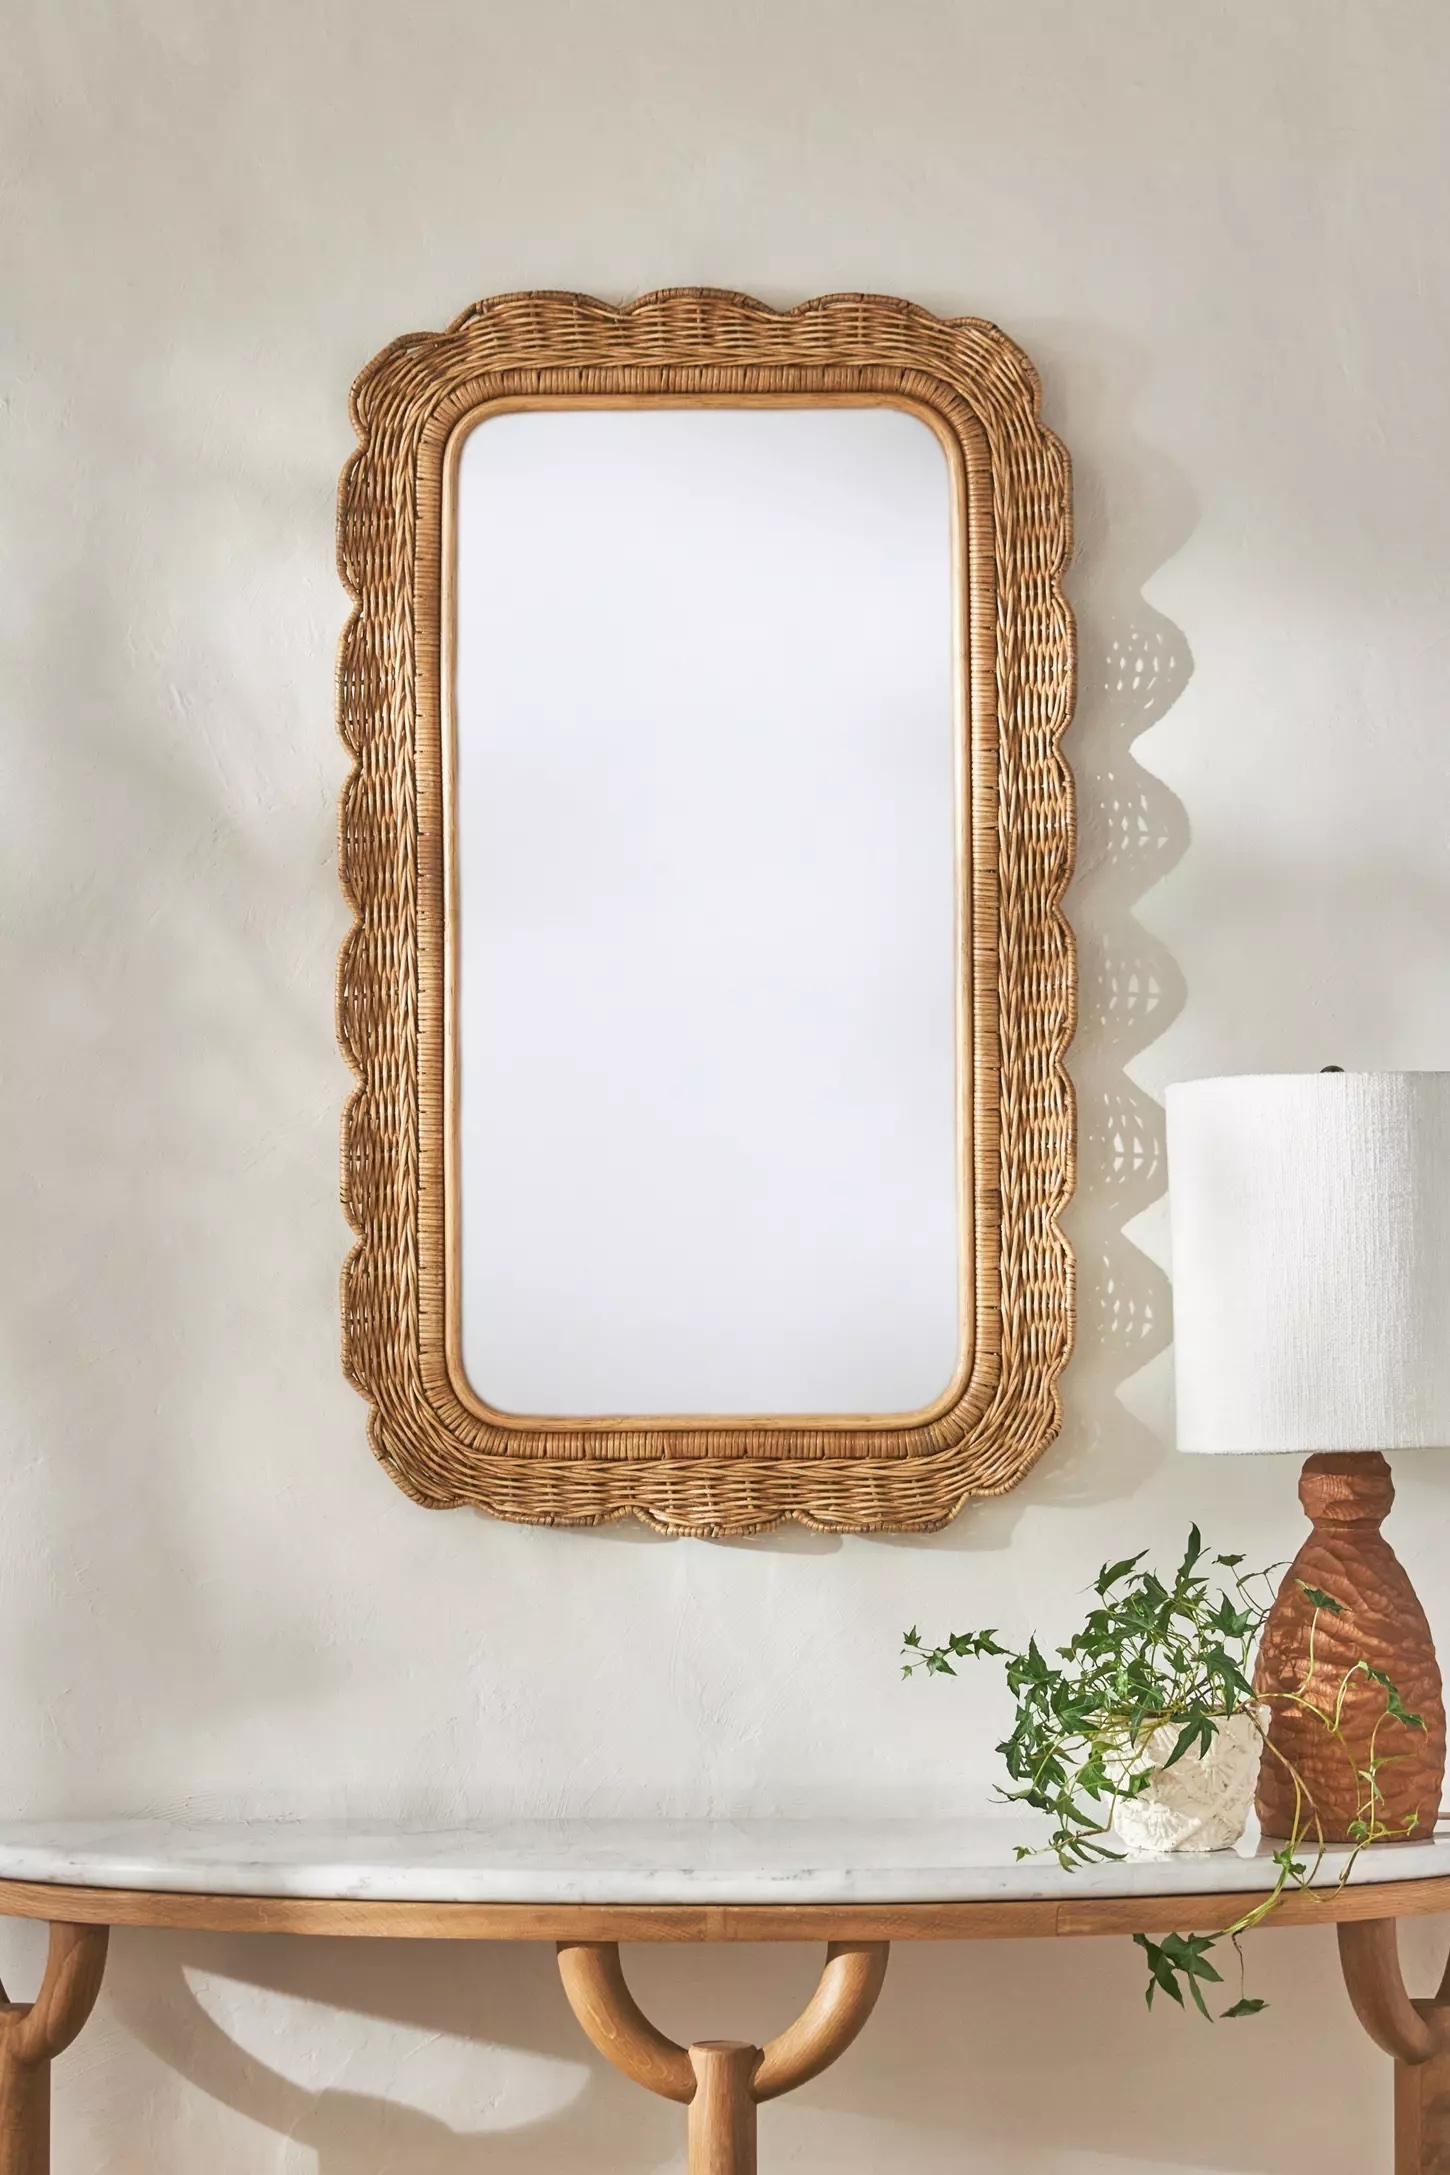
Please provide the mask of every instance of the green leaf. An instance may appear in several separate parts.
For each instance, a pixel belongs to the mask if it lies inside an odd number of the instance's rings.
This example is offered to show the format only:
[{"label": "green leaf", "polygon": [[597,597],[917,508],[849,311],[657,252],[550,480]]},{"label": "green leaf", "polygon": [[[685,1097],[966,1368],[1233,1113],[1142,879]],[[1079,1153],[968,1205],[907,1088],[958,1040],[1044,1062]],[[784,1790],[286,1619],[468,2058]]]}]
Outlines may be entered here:
[{"label": "green leaf", "polygon": [[1142,1549],[1136,1555],[1102,1568],[1095,1583],[1095,1590],[1101,1595],[1106,1595],[1107,1591],[1135,1568],[1142,1560],[1147,1551]]},{"label": "green leaf", "polygon": [[1341,1615],[1345,1613],[1343,1605],[1321,1589],[1310,1585],[1302,1580],[1296,1582],[1314,1607],[1336,1615]]},{"label": "green leaf", "polygon": [[1153,1994],[1159,1987],[1184,2007],[1180,1980],[1185,1983],[1196,2008],[1208,2021],[1213,2020],[1204,2000],[1200,1981],[1221,1983],[1221,1976],[1206,1956],[1218,1936],[1184,1936],[1172,1932],[1159,1944],[1140,1934],[1133,1937],[1136,1944],[1144,1949],[1150,1969],[1150,1983],[1145,1995],[1147,2006],[1152,2007]]},{"label": "green leaf", "polygon": [[1098,1800],[1106,1793],[1115,1793],[1116,1787],[1110,1779],[1101,1757],[1095,1755],[1087,1760],[1078,1771],[1077,1786],[1085,1795]]},{"label": "green leaf", "polygon": [[1150,1975],[1145,1994],[1146,2005],[1151,2011],[1155,1993],[1160,1987],[1182,2007],[1183,1998],[1172,1967],[1168,1962],[1161,1947],[1142,1934],[1134,1934],[1133,1939],[1146,1953]]},{"label": "green leaf", "polygon": [[1164,1769],[1171,1767],[1197,1743],[1202,1755],[1206,1755],[1212,1745],[1216,1732],[1216,1724],[1206,1715],[1200,1713],[1190,1718],[1183,1727],[1168,1759],[1164,1764]]},{"label": "green leaf", "polygon": [[1251,1699],[1253,1695],[1251,1685],[1239,1667],[1220,1645],[1207,1651],[1202,1658],[1205,1671],[1220,1681],[1228,1692],[1238,1692]]},{"label": "green leaf", "polygon": [[1226,2020],[1257,2014],[1263,2011],[1268,2005],[1265,1999],[1242,1997],[1228,2008],[1221,2012],[1222,2017]]},{"label": "green leaf", "polygon": [[1215,1935],[1181,1935],[1173,1933],[1166,1936],[1162,1944],[1163,1951],[1179,1968],[1191,1976],[1201,1977],[1216,1983],[1221,1981],[1221,1975],[1207,1959],[1207,1954],[1219,1937]]},{"label": "green leaf", "polygon": [[1385,1690],[1387,1713],[1409,1726],[1424,1729],[1426,1725],[1422,1717],[1409,1711],[1404,1705],[1398,1689],[1386,1673],[1365,1663],[1365,1674]]},{"label": "green leaf", "polygon": [[1191,1526],[1185,1554],[1177,1575],[1180,1583],[1192,1569],[1204,1552],[1199,1527],[1195,1523]]}]

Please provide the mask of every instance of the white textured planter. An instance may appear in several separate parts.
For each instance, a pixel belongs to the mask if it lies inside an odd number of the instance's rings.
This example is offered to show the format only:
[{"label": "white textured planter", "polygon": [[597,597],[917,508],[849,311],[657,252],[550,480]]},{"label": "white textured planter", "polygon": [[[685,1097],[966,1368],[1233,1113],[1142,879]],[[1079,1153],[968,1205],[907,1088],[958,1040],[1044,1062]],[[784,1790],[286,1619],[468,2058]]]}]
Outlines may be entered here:
[{"label": "white textured planter", "polygon": [[1111,1834],[1128,1856],[1157,1856],[1169,1853],[1211,1851],[1233,1846],[1243,1834],[1254,1796],[1261,1755],[1260,1715],[1248,1709],[1219,1720],[1213,1742],[1205,1756],[1195,1747],[1171,1767],[1165,1767],[1181,1732],[1177,1722],[1163,1724],[1144,1737],[1124,1765],[1135,1771],[1146,1767],[1152,1777],[1143,1792],[1132,1799],[1115,1801]]}]

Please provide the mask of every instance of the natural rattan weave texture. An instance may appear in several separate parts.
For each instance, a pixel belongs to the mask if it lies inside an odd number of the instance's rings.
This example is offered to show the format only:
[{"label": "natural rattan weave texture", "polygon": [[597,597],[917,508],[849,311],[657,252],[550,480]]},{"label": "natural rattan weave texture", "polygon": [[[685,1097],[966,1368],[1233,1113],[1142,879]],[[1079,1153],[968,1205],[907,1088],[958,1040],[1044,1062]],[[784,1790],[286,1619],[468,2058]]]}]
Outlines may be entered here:
[{"label": "natural rattan weave texture", "polygon": [[[443,333],[395,341],[358,378],[351,403],[360,446],[341,478],[339,571],[355,602],[339,665],[339,728],[356,761],[340,809],[341,878],[356,915],[339,964],[338,1033],[359,1080],[344,1122],[343,1201],[359,1240],[343,1276],[344,1367],[372,1407],[371,1444],[400,1487],[427,1506],[473,1505],[524,1522],[593,1523],[631,1513],[670,1533],[749,1533],[792,1518],[826,1529],[934,1529],[973,1496],[1010,1489],[1055,1434],[1073,1319],[1073,1265],[1058,1222],[1074,1179],[1074,1113],[1063,1061],[1075,1020],[1075,958],[1060,904],[1073,862],[1072,786],[1059,746],[1073,701],[1074,629],[1058,581],[1070,546],[1069,469],[1063,448],[1041,422],[1033,367],[996,327],[875,296],[831,296],[783,313],[732,293],[698,289],[661,292],[624,309],[562,292],[505,296],[475,306]],[[963,1166],[971,1264],[967,1371],[942,1405],[910,1418],[550,1420],[492,1413],[462,1380],[449,1320],[456,1297],[452,1200],[448,783],[449,497],[453,448],[483,410],[556,401],[857,401],[898,403],[926,414],[947,446],[959,481],[969,839],[963,862]]]}]

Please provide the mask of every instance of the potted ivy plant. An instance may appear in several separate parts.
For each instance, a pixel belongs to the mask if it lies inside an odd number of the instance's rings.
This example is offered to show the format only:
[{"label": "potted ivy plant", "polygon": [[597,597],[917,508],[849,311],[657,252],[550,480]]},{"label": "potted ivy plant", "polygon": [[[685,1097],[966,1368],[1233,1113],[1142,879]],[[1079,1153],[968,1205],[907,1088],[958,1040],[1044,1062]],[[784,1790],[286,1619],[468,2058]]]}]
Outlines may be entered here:
[{"label": "potted ivy plant", "polygon": [[[1016,1708],[1013,1729],[998,1747],[1011,1783],[997,1797],[1042,1813],[1053,1823],[1040,1850],[1053,1853],[1065,1870],[1130,1855],[1229,1847],[1245,1830],[1266,1734],[1267,1707],[1251,1683],[1253,1652],[1273,1598],[1273,1569],[1245,1572],[1243,1554],[1209,1554],[1195,1525],[1171,1579],[1146,1566],[1146,1551],[1100,1568],[1083,1624],[1064,1645],[1044,1653],[1034,1635],[1022,1651],[1003,1644],[995,1630],[961,1632],[932,1647],[914,1627],[903,1639],[904,1674],[956,1675],[959,1661],[1000,1658]],[[1183,2007],[1185,1991],[1206,2018],[1205,1985],[1223,1983],[1210,1953],[1223,1938],[1233,1941],[1240,1964],[1240,1997],[1220,2013],[1231,2018],[1255,2014],[1267,2004],[1243,1992],[1240,1936],[1269,1915],[1289,1887],[1310,1885],[1322,1860],[1323,1844],[1308,1787],[1295,1775],[1295,1830],[1274,1853],[1275,1882],[1260,1902],[1220,1935],[1134,1936],[1148,1959],[1147,2005],[1160,1990]],[[1287,1696],[1312,1715],[1352,1758],[1341,1727],[1346,1689],[1357,1675],[1382,1687],[1385,1715],[1422,1729],[1388,1678],[1361,1660],[1349,1667],[1330,1700],[1315,1704],[1309,1680]],[[1342,1883],[1364,1844],[1406,1836],[1414,1825],[1385,1822],[1376,1726],[1360,1775],[1361,1802],[1351,1851],[1339,1874]],[[1305,1587],[1316,1616],[1344,1613],[1333,1595]]]}]

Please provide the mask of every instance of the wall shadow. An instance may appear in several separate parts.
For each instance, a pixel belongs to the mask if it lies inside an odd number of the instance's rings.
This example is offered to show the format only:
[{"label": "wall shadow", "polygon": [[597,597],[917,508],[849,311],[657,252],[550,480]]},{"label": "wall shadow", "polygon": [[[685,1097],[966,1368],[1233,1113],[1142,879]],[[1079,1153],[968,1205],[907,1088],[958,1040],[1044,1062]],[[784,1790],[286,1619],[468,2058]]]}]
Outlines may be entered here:
[{"label": "wall shadow", "polygon": [[[1390,2129],[1390,2067],[1351,2022],[1329,1931],[1294,1929],[1249,1944],[1253,1986],[1272,2006],[1249,2025],[1217,2026],[1142,2006],[1142,1957],[1125,1941],[1020,1941],[896,1946],[881,2003],[860,2042],[812,2086],[762,2111],[762,2155],[768,2164],[876,2175],[888,2125],[892,2159],[924,2175],[1067,2168],[1253,2169],[1256,2175],[1304,2175],[1328,2165],[1377,2165]],[[684,2167],[684,2112],[620,2078],[588,2048],[567,2009],[547,1946],[120,1934],[107,1999],[120,2026],[192,2088],[314,2154],[321,2175],[565,2175]],[[302,2085],[240,2046],[203,2008],[186,1975],[209,1974],[429,2033],[476,2044],[478,2123],[348,2089],[338,2077]],[[677,2037],[768,2036],[800,2005],[815,1977],[819,1950],[736,1947],[629,1949],[628,1972],[646,2012]],[[585,2079],[553,2112],[523,2121],[507,2104],[507,2056],[521,2049],[581,2069]],[[135,2071],[118,2039],[117,2070]]]},{"label": "wall shadow", "polygon": [[[489,1952],[467,1943],[235,1940],[222,1936],[159,1936],[122,1939],[110,1978],[110,2008],[124,2029],[170,2070],[210,2098],[315,2153],[318,2175],[350,2175],[406,2169],[409,2175],[465,2175],[545,2169],[573,2175],[611,2164],[600,2153],[600,2137],[627,2133],[632,2151],[659,2165],[668,2154],[674,2107],[650,2099],[599,2062],[577,2032],[559,1987],[552,1949],[529,1943]],[[239,2044],[209,2014],[188,1982],[188,1973],[208,1973],[425,2033],[474,2041],[480,2058],[478,2125],[458,2127],[400,2099],[353,2091],[336,2082],[314,2088],[294,2080]],[[497,2119],[500,2082],[488,2076],[488,2051],[521,2048],[589,2068],[587,2085],[558,2113],[522,2127]]]},{"label": "wall shadow", "polygon": [[[970,1552],[1006,1547],[1026,1507],[1105,1503],[1132,1494],[1164,1453],[1152,1434],[1127,1409],[1117,1393],[1171,1341],[1170,1288],[1164,1273],[1127,1236],[1125,1227],[1166,1190],[1163,1110],[1134,1080],[1128,1067],[1169,1027],[1185,1001],[1184,979],[1168,950],[1135,916],[1136,904],[1179,862],[1190,842],[1186,810],[1169,787],[1136,759],[1134,744],[1165,717],[1188,683],[1194,664],[1185,632],[1146,598],[1144,588],[1190,537],[1198,512],[1183,471],[1139,435],[1132,420],[1148,367],[1140,353],[1104,327],[1048,323],[1017,328],[1044,377],[1044,415],[1070,449],[1074,470],[1075,547],[1067,585],[1078,628],[1079,690],[1074,720],[1065,744],[1078,789],[1078,850],[1065,910],[1077,942],[1080,986],[1079,1027],[1068,1057],[1079,1110],[1078,1186],[1065,1225],[1079,1264],[1075,1353],[1065,1374],[1063,1431],[1025,1480],[1005,1496],[969,1504],[954,1524],[925,1545]],[[924,1544],[898,1535],[895,1545]]]}]

